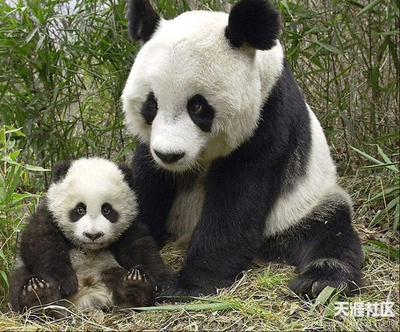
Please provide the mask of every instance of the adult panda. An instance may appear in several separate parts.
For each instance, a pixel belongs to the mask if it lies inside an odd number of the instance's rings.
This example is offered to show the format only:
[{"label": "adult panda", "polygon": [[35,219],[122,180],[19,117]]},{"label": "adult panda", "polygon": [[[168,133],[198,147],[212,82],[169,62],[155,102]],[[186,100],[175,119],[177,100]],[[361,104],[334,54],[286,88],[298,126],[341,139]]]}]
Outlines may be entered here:
[{"label": "adult panda", "polygon": [[229,15],[221,12],[197,11],[186,12],[171,20],[161,19],[146,0],[131,0],[128,9],[129,31],[132,38],[142,42],[122,95],[123,106],[128,130],[140,140],[133,163],[141,211],[138,218],[149,225],[160,245],[170,239],[191,236],[186,259],[177,282],[176,294],[207,294],[232,283],[240,272],[246,269],[254,258],[261,257],[267,261],[285,262],[296,266],[299,274],[289,285],[297,294],[315,297],[325,286],[344,287],[348,294],[360,284],[362,257],[360,241],[351,224],[352,211],[350,198],[337,183],[336,169],[319,122],[305,101],[291,73],[278,40],[281,25],[280,16],[270,3],[262,0],[243,0],[234,5]]}]

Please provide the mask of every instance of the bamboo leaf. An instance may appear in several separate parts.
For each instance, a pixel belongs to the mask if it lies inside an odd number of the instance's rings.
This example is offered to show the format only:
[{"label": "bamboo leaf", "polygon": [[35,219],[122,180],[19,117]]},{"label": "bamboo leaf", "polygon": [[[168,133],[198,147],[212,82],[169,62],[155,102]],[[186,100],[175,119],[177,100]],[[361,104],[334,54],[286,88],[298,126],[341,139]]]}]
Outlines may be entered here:
[{"label": "bamboo leaf", "polygon": [[380,161],[371,156],[364,152],[350,145],[350,148],[354,150],[355,151],[360,154],[367,159],[373,162],[378,165],[383,165],[385,164],[381,162],[383,161]]},{"label": "bamboo leaf", "polygon": [[329,299],[335,291],[337,289],[335,288],[330,286],[326,286],[320,293],[317,297],[314,304],[313,303],[313,308],[317,307],[318,305],[322,305],[326,304]]},{"label": "bamboo leaf", "polygon": [[134,310],[141,311],[150,312],[171,311],[223,311],[228,310],[233,308],[230,304],[222,302],[213,303],[188,304],[176,305],[154,306],[133,308]]},{"label": "bamboo leaf", "polygon": [[367,12],[372,11],[372,9],[376,6],[381,2],[383,1],[381,0],[375,0],[373,1],[364,7],[357,15],[358,16],[359,16]]},{"label": "bamboo leaf", "polygon": [[327,50],[333,53],[340,55],[342,55],[342,51],[333,45],[318,41],[315,41],[315,43],[316,43]]},{"label": "bamboo leaf", "polygon": [[24,168],[30,171],[39,172],[46,172],[50,171],[50,169],[46,169],[42,167],[38,166],[30,165],[26,164],[25,166],[24,164]]},{"label": "bamboo leaf", "polygon": [[369,240],[368,243],[369,245],[363,247],[368,251],[385,254],[386,255],[392,260],[398,262],[400,261],[400,251],[392,246],[377,240]]}]

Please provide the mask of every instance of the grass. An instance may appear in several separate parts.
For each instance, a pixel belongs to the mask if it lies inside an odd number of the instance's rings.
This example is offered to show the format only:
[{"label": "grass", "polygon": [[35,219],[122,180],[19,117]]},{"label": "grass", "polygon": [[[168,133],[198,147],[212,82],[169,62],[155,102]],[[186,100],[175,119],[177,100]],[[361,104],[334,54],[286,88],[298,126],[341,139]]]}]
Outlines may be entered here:
[{"label": "grass", "polygon": [[[329,309],[331,303],[329,299],[318,305],[313,302],[299,299],[286,287],[288,280],[296,274],[291,267],[272,264],[257,264],[230,288],[221,290],[217,296],[194,300],[189,303],[168,304],[142,312],[126,310],[109,313],[97,312],[91,315],[85,315],[81,313],[72,313],[70,317],[59,320],[47,325],[28,316],[16,316],[6,312],[0,315],[0,329],[13,331],[37,329],[46,330],[76,330],[80,331],[95,330],[236,330],[258,331],[263,330],[301,330],[305,329],[322,330],[368,330],[391,331],[398,330],[399,318],[399,276],[396,272],[398,265],[376,253],[371,252],[366,254],[366,263],[364,269],[365,283],[360,296],[347,299],[341,298],[340,301],[363,302],[376,302],[391,301],[396,302],[396,318],[375,318],[331,317]],[[183,253],[170,246],[163,251],[164,259],[179,269]],[[361,228],[361,234],[364,240],[371,234],[367,230],[365,234]],[[166,310],[160,311],[166,306]]]},{"label": "grass", "polygon": [[[274,0],[285,20],[282,39],[288,60],[308,102],[316,113],[323,126],[341,175],[341,183],[352,195],[355,205],[354,222],[362,238],[366,258],[364,268],[366,283],[359,296],[348,300],[368,302],[394,301],[396,318],[365,318],[333,317],[330,308],[338,298],[335,294],[317,299],[320,303],[297,299],[285,286],[295,273],[291,267],[258,263],[230,288],[222,290],[218,296],[167,307],[160,313],[147,308],[145,312],[126,311],[86,316],[80,313],[50,324],[10,313],[7,306],[8,274],[14,263],[18,235],[28,215],[33,211],[49,184],[49,170],[58,160],[95,155],[122,161],[128,160],[137,143],[126,134],[119,98],[138,47],[128,40],[124,1],[76,0],[74,9],[61,0],[18,0],[0,2],[0,306],[0,330],[46,329],[51,330],[115,330],[124,329],[205,330],[286,330],[290,329],[335,330],[398,330],[399,316],[399,219],[400,212],[399,189],[399,99],[399,5],[397,0],[345,0],[317,1]],[[170,18],[189,8],[227,10],[236,1],[214,0],[155,0],[155,4],[164,17]],[[163,253],[167,262],[177,269],[182,263],[184,254],[169,246]]]}]

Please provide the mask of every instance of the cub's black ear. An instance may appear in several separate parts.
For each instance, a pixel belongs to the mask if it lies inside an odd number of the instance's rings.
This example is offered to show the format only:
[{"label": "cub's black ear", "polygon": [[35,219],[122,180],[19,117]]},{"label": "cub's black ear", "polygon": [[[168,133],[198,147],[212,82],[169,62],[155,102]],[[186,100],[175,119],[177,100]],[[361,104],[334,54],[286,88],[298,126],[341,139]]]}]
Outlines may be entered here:
[{"label": "cub's black ear", "polygon": [[61,161],[63,162],[58,162],[53,168],[52,176],[52,180],[53,182],[57,182],[63,179],[66,175],[71,165],[71,161]]},{"label": "cub's black ear", "polygon": [[241,47],[242,45],[247,44],[256,49],[263,50],[267,50],[273,47],[281,29],[281,22],[280,15],[270,2],[265,0],[243,0],[234,5],[230,12],[228,25],[225,31],[225,35],[233,47]]},{"label": "cub's black ear", "polygon": [[129,0],[128,5],[128,27],[130,36],[133,40],[145,42],[149,40],[156,29],[160,19],[159,15],[155,12],[148,0]]},{"label": "cub's black ear", "polygon": [[125,182],[127,182],[129,186],[133,191],[134,189],[134,179],[133,172],[132,168],[125,164],[119,164],[118,167],[122,172],[123,173]]}]

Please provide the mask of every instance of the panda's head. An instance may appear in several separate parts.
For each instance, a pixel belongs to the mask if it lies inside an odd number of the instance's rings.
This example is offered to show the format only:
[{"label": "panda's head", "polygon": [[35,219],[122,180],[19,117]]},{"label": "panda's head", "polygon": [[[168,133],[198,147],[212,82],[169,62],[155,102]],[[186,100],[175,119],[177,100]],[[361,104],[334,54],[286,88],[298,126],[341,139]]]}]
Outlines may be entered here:
[{"label": "panda's head", "polygon": [[131,0],[129,6],[128,16],[130,33],[133,39],[142,41],[143,45],[136,58],[122,95],[123,106],[128,130],[149,146],[152,155],[157,164],[166,169],[173,171],[185,171],[228,154],[252,136],[258,124],[261,108],[271,91],[283,68],[283,51],[277,38],[280,31],[280,16],[271,5],[263,0],[242,0],[233,7],[229,15],[221,12],[195,11],[186,12],[171,20],[165,20],[159,17],[146,0]]},{"label": "panda's head", "polygon": [[119,167],[110,161],[98,158],[83,158],[68,163],[60,164],[54,170],[53,182],[48,190],[47,199],[48,208],[52,215],[57,226],[74,245],[85,249],[94,250],[106,247],[118,239],[125,230],[132,224],[137,214],[137,205],[136,196],[129,183],[131,182],[129,170]]}]

